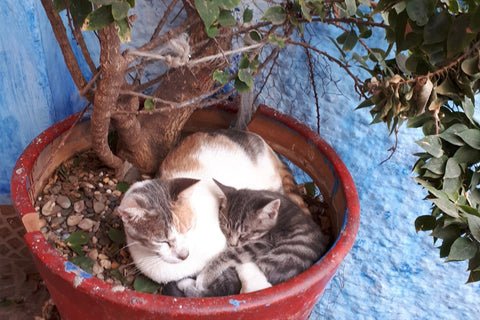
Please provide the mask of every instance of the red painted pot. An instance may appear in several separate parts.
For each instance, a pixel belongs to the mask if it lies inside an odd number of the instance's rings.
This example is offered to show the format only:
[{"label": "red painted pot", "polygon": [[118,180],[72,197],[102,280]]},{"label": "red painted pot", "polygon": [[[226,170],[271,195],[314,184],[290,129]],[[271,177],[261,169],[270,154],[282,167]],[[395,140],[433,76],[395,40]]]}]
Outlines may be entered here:
[{"label": "red painted pot", "polygon": [[[358,229],[360,209],[355,185],[347,169],[333,149],[321,138],[307,127],[295,120],[262,105],[248,129],[260,134],[275,150],[288,158],[310,176],[320,189],[329,206],[328,210],[336,239],[333,246],[320,261],[303,273],[284,283],[256,292],[216,298],[179,298],[141,293],[115,286],[90,275],[64,259],[45,239],[39,229],[39,217],[33,206],[33,201],[58,165],[78,152],[90,148],[89,121],[84,121],[75,127],[66,139],[62,138],[75,121],[77,115],[71,116],[49,128],[37,137],[24,151],[17,162],[12,175],[11,193],[14,204],[27,230],[25,239],[33,255],[37,267],[63,319],[220,319],[307,319],[323,292],[325,287],[352,246]],[[226,127],[232,119],[233,114],[227,106],[196,111],[185,127],[185,131],[193,131]]]}]

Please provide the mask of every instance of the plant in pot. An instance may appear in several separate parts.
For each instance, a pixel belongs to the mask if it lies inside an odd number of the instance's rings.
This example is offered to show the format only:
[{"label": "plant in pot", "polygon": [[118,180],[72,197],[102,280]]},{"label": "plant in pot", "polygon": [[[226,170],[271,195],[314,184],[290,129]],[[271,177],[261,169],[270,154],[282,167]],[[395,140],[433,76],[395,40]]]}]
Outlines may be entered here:
[{"label": "plant in pot", "polygon": [[[130,14],[136,1],[84,0],[41,0],[75,83],[92,108],[89,122],[67,131],[76,121],[73,116],[45,133],[29,150],[37,152],[34,157],[21,157],[12,177],[12,196],[29,232],[26,237],[39,267],[62,314],[67,318],[98,314],[109,316],[116,306],[126,318],[137,312],[143,315],[158,313],[173,317],[217,315],[226,318],[239,311],[265,310],[266,306],[289,305],[292,317],[306,317],[337,267],[324,265],[327,260],[341,261],[352,244],[358,225],[358,203],[351,178],[333,151],[307,128],[266,108],[260,108],[260,114],[277,117],[285,125],[297,131],[295,135],[271,133],[281,128],[267,121],[266,127],[258,125],[266,120],[261,116],[252,122],[251,130],[258,132],[281,153],[285,155],[310,175],[339,218],[332,218],[334,235],[338,237],[332,250],[312,269],[325,275],[325,279],[315,282],[316,273],[307,273],[284,285],[258,293],[210,300],[161,298],[112,288],[63,260],[42,240],[32,202],[55,169],[44,164],[59,164],[74,154],[66,150],[92,148],[104,165],[113,169],[117,178],[121,180],[130,164],[148,174],[155,173],[159,164],[184,131],[226,127],[233,117],[223,111],[197,110],[215,103],[230,100],[234,91],[250,92],[256,77],[255,94],[267,84],[285,46],[299,46],[304,49],[309,68],[309,76],[315,96],[318,79],[315,72],[321,57],[345,71],[354,81],[354,89],[364,101],[359,107],[373,107],[374,122],[386,122],[392,135],[407,118],[407,126],[424,126],[425,138],[418,143],[426,149],[415,166],[419,181],[429,191],[434,205],[432,215],[419,217],[416,224],[418,230],[434,229],[433,237],[443,239],[442,251],[450,260],[471,259],[472,279],[476,279],[478,252],[478,208],[477,193],[478,163],[477,124],[473,118],[474,93],[478,88],[478,17],[480,10],[476,2],[396,1],[287,1],[256,6],[235,1],[171,1],[162,6],[162,15],[154,25],[144,17]],[[307,41],[305,35],[315,35],[319,23],[337,28],[338,38],[331,38],[333,51],[316,47]],[[150,38],[135,48],[122,45],[130,40],[130,28],[140,21],[153,30]],[[101,50],[98,66],[92,59],[82,33],[89,30],[95,32]],[[289,301],[303,291],[309,300],[304,309]],[[369,39],[377,29],[385,33],[386,41],[370,45]],[[84,56],[78,60],[69,42],[67,27]],[[111,131],[117,132],[118,148],[113,151],[108,138]],[[351,66],[355,62],[370,74],[366,81],[359,80],[364,76]],[[84,60],[92,76],[88,81],[81,70],[79,60]],[[84,310],[70,302],[76,299],[88,303],[90,310]],[[52,152],[53,156],[38,150],[40,140]],[[292,149],[293,145],[307,144],[306,149]],[[48,146],[59,132],[65,134]],[[322,171],[323,178],[315,169],[317,165]],[[335,192],[339,180],[341,192]],[[159,70],[153,75],[152,66]],[[314,108],[319,115],[318,102]],[[318,160],[327,158],[326,164]]]}]

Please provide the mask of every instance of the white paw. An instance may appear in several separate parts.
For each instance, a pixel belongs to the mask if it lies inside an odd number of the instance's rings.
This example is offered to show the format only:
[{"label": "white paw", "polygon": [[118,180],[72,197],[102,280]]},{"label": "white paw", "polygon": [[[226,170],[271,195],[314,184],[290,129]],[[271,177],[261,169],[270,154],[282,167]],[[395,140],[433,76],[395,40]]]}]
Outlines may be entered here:
[{"label": "white paw", "polygon": [[257,282],[253,284],[251,283],[242,283],[242,287],[240,293],[247,293],[261,290],[273,286],[267,281],[263,281],[265,282]]},{"label": "white paw", "polygon": [[191,278],[186,278],[177,282],[177,285],[180,290],[184,292],[188,290],[190,288],[195,288],[196,282],[197,281]]}]

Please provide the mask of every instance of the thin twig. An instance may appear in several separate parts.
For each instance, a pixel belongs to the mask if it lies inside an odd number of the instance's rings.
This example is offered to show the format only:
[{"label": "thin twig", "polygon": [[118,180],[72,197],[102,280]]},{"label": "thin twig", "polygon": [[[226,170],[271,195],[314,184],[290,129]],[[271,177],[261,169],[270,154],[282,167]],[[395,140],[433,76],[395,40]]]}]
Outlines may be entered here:
[{"label": "thin twig", "polygon": [[398,127],[395,131],[395,145],[388,150],[391,151],[390,155],[384,160],[380,163],[380,165],[384,165],[383,164],[391,159],[395,153],[397,149],[398,145],[398,134],[399,130]]},{"label": "thin twig", "polygon": [[[309,68],[309,73],[312,86],[316,105],[317,126],[317,133],[320,134],[320,109],[316,83],[313,69],[313,65],[311,53],[307,47],[303,48],[305,49],[307,56],[307,60]],[[303,42],[307,42],[306,41],[304,34],[302,34],[301,37]]]}]

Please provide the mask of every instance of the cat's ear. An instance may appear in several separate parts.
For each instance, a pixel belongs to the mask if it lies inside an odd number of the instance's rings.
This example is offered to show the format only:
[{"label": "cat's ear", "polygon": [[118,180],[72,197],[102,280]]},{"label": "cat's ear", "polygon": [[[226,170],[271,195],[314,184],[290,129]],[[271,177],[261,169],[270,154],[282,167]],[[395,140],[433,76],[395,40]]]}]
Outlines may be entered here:
[{"label": "cat's ear", "polygon": [[274,220],[277,218],[281,202],[281,200],[280,199],[276,199],[271,201],[263,207],[258,211],[258,217],[261,219],[265,219]]},{"label": "cat's ear", "polygon": [[128,222],[134,220],[144,215],[144,211],[142,205],[143,204],[138,202],[135,196],[127,195],[123,199],[120,205],[116,210],[116,214],[121,218],[123,222]]},{"label": "cat's ear", "polygon": [[186,178],[177,178],[172,180],[171,180],[169,185],[169,189],[171,197],[175,200],[177,200],[181,193],[183,192],[201,180],[196,179]]},{"label": "cat's ear", "polygon": [[214,182],[215,182],[222,192],[225,195],[232,192],[236,191],[236,189],[232,187],[228,186],[225,185],[221,183],[215,179],[212,178]]}]

